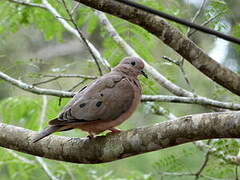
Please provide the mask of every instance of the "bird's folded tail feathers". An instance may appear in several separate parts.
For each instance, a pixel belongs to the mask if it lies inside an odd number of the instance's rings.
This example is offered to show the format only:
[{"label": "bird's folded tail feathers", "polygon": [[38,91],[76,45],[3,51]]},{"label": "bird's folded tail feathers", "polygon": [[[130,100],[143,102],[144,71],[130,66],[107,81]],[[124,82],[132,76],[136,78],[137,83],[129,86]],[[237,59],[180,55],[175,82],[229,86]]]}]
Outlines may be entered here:
[{"label": "bird's folded tail feathers", "polygon": [[57,126],[51,126],[43,130],[34,138],[32,142],[34,143],[53,133],[58,131],[64,126],[60,125],[55,125]]}]

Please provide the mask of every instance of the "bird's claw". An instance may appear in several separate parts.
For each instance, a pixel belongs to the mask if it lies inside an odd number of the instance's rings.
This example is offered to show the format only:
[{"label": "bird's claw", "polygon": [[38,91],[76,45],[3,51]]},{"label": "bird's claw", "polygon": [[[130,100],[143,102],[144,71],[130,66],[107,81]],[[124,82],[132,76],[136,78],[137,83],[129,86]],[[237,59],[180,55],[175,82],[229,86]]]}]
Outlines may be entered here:
[{"label": "bird's claw", "polygon": [[115,128],[111,128],[108,130],[112,131],[106,134],[109,135],[122,132],[122,130]]}]

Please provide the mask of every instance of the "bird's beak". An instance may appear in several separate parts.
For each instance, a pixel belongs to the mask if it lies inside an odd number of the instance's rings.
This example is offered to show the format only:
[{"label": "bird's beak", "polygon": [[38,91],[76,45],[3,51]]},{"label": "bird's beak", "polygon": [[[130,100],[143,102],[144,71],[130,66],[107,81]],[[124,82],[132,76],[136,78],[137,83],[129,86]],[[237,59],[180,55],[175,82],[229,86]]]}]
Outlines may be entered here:
[{"label": "bird's beak", "polygon": [[148,78],[148,75],[142,70],[141,69],[141,73],[144,77]]}]

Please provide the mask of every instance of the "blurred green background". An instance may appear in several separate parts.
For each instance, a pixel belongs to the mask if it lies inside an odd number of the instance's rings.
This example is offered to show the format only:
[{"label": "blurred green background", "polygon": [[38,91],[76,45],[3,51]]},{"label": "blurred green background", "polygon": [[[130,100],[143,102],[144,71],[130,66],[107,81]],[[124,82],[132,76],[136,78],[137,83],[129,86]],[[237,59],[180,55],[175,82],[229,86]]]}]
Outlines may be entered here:
[{"label": "blurred green background", "polygon": [[[50,13],[43,9],[21,5],[5,0],[1,0],[0,5],[0,71],[29,84],[37,83],[48,79],[42,75],[51,74],[82,74],[99,76],[95,63],[86,47],[74,36],[67,31]],[[115,179],[119,180],[152,179],[195,179],[195,176],[166,176],[161,172],[187,172],[194,173],[199,169],[204,159],[204,153],[191,143],[140,155],[104,164],[90,165],[69,163],[43,159],[54,177],[49,176],[35,157],[28,155],[0,148],[0,180],[15,179],[28,180],[35,179],[42,180],[55,178],[66,180],[90,179],[103,180]],[[180,86],[199,95],[222,101],[239,102],[239,98],[210,80],[189,64],[184,60],[184,68],[191,84],[192,88],[187,84],[179,67],[161,58],[162,55],[179,61],[181,57],[155,37],[139,27],[118,18],[108,15],[109,19],[118,32],[134,49],[144,59],[168,79]],[[59,105],[59,97],[36,95],[25,91],[13,86],[4,80],[0,80],[0,122],[11,124],[34,130],[39,130],[42,109],[46,108],[43,127],[47,126],[47,121],[57,116],[61,109],[70,100],[64,97]],[[100,23],[98,18],[90,8],[80,4],[72,14],[78,26],[88,40],[92,42],[113,68],[126,54],[113,40]],[[171,113],[177,116],[207,112],[212,111],[204,106],[157,102],[139,104],[138,109],[131,118],[118,128],[125,130],[150,125],[168,120],[167,115]],[[240,19],[237,7],[240,7],[239,1],[227,0],[208,0],[195,22],[201,24],[213,17],[215,17],[207,26],[211,28],[240,38]],[[190,38],[203,50],[216,60],[234,71],[239,73],[239,60],[240,50],[239,46],[230,43],[202,33],[197,32]],[[190,21],[201,6],[202,0],[170,0],[166,1],[154,0],[142,0],[137,2],[170,14]],[[202,173],[206,176],[198,179],[236,179],[236,166],[210,154],[209,160]],[[70,89],[82,80],[78,78],[62,78],[45,84],[39,85],[39,87],[64,90]],[[172,95],[168,91],[160,86],[151,77],[148,79],[140,78],[144,94],[151,94]],[[239,145],[236,140],[215,140],[210,143],[219,151],[223,150],[226,154],[237,155],[239,149]],[[49,2],[63,17],[68,18],[67,14],[61,1],[49,0]],[[79,130],[73,130],[55,134],[72,137],[83,137],[87,135]],[[173,22],[168,22],[186,34],[187,28]],[[157,115],[154,110],[162,107],[166,110],[164,115]],[[68,9],[76,8],[76,3],[67,0]],[[87,79],[77,87],[75,91],[92,81]],[[33,0],[34,3],[41,3],[41,0]],[[104,73],[108,73],[107,69],[102,66]],[[47,103],[47,107],[43,106],[43,102]]]}]

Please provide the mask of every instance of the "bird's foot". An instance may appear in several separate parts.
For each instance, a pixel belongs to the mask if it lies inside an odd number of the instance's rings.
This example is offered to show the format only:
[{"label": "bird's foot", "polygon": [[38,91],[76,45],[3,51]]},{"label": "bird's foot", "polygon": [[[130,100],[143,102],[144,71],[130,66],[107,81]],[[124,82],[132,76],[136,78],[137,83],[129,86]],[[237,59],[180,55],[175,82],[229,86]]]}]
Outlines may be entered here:
[{"label": "bird's foot", "polygon": [[112,132],[107,133],[107,135],[112,134],[118,133],[122,132],[122,130],[115,128],[111,128],[107,130],[109,130]]},{"label": "bird's foot", "polygon": [[86,137],[90,140],[93,139],[95,137],[94,134],[88,133],[90,134]]}]

